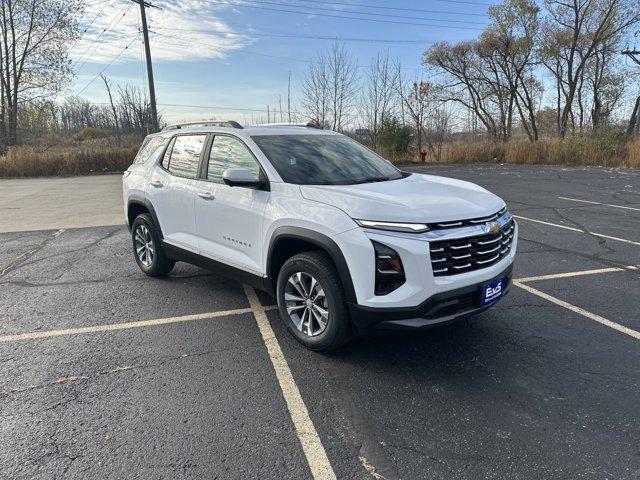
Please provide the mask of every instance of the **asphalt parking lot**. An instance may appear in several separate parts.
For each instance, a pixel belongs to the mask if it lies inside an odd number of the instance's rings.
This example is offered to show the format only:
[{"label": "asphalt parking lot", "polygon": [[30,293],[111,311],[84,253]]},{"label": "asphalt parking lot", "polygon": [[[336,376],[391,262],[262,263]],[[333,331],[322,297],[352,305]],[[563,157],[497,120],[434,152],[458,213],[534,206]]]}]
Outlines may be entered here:
[{"label": "asphalt parking lot", "polygon": [[[513,289],[497,306],[473,318],[417,334],[390,334],[361,339],[330,356],[305,350],[288,335],[268,297],[210,272],[180,263],[167,279],[146,278],[132,258],[128,230],[115,219],[119,204],[100,197],[119,198],[119,176],[73,180],[80,186],[98,182],[102,189],[70,189],[66,207],[50,200],[40,201],[28,182],[0,183],[0,297],[0,478],[51,478],[388,479],[541,479],[640,479],[640,171],[520,166],[438,166],[412,169],[474,181],[502,196],[521,225]],[[96,207],[75,205],[80,194]],[[29,214],[49,208],[35,220]]]}]

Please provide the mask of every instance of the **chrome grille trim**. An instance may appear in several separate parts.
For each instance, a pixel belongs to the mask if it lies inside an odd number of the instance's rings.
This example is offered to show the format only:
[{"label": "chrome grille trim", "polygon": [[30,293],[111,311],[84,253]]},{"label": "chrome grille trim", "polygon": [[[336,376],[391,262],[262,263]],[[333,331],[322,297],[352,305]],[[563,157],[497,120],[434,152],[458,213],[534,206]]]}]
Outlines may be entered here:
[{"label": "chrome grille trim", "polygon": [[[486,234],[489,231],[486,224],[475,224],[460,227],[436,229],[424,232],[416,233],[365,229],[366,231],[376,235],[383,235],[392,237],[416,240],[424,240],[429,242],[433,242],[441,240],[460,239],[474,237]],[[512,215],[504,209],[504,213],[495,220],[501,227],[512,219]]]},{"label": "chrome grille trim", "polygon": [[496,220],[496,219],[504,214],[507,210],[506,206],[499,211],[491,215],[483,217],[457,221],[445,222],[441,222],[429,225],[430,229],[444,229],[456,227],[484,224],[485,223]]},{"label": "chrome grille trim", "polygon": [[[485,241],[478,241],[476,242],[480,245],[486,246],[484,245],[490,245],[499,241],[502,240],[502,235],[500,235],[500,236],[494,239]],[[442,251],[442,250],[443,249],[439,250]]]},{"label": "chrome grille trim", "polygon": [[434,276],[441,276],[452,275],[482,269],[498,262],[508,254],[511,248],[515,232],[515,223],[510,214],[506,212],[496,220],[501,229],[496,233],[491,233],[486,225],[482,225],[481,233],[471,237],[453,238],[447,237],[430,242],[429,248],[431,259],[432,269]]}]

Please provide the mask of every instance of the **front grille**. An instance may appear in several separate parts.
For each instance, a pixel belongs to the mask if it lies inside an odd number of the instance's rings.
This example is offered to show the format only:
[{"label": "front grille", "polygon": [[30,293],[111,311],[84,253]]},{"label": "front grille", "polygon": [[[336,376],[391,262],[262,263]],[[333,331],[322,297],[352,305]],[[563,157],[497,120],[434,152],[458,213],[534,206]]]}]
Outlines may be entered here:
[{"label": "front grille", "polygon": [[509,253],[512,245],[514,233],[514,220],[509,220],[496,235],[491,233],[460,239],[431,242],[430,246],[431,262],[434,276],[444,276],[482,269],[497,263]]},{"label": "front grille", "polygon": [[429,224],[429,227],[431,230],[436,229],[441,230],[443,229],[456,228],[468,226],[472,226],[489,222],[494,220],[503,215],[507,210],[506,206],[499,211],[493,215],[465,220]]}]

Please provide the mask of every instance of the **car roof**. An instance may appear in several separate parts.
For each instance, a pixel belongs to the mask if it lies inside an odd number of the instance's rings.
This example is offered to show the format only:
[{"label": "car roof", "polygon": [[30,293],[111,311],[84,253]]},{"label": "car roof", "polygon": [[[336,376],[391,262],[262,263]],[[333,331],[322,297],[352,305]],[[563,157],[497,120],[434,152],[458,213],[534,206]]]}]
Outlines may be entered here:
[{"label": "car roof", "polygon": [[161,131],[148,136],[161,136],[166,137],[178,134],[201,133],[226,133],[241,137],[247,137],[261,135],[339,135],[339,133],[329,130],[325,130],[315,127],[309,127],[305,125],[287,124],[250,125],[239,128],[235,128],[231,126],[224,126],[210,125],[205,122],[201,124],[187,124],[168,127]]}]

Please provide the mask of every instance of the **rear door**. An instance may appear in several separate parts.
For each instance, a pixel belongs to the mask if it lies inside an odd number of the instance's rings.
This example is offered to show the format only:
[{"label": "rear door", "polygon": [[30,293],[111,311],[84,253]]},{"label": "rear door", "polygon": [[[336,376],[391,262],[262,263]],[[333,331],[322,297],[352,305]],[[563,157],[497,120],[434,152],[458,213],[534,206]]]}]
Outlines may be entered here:
[{"label": "rear door", "polygon": [[208,157],[204,161],[202,178],[196,187],[195,204],[196,222],[199,240],[200,253],[209,257],[254,273],[262,273],[262,232],[264,213],[269,197],[268,191],[236,186],[232,187],[225,184],[221,178],[226,168],[248,168],[257,176],[261,174],[260,165],[247,146],[237,137],[224,134],[215,134]]},{"label": "rear door", "polygon": [[207,134],[177,135],[171,141],[161,162],[155,166],[151,179],[147,187],[147,198],[151,201],[162,230],[164,239],[169,243],[194,252],[198,252],[198,243],[195,222],[194,189],[200,162],[207,140]]}]

